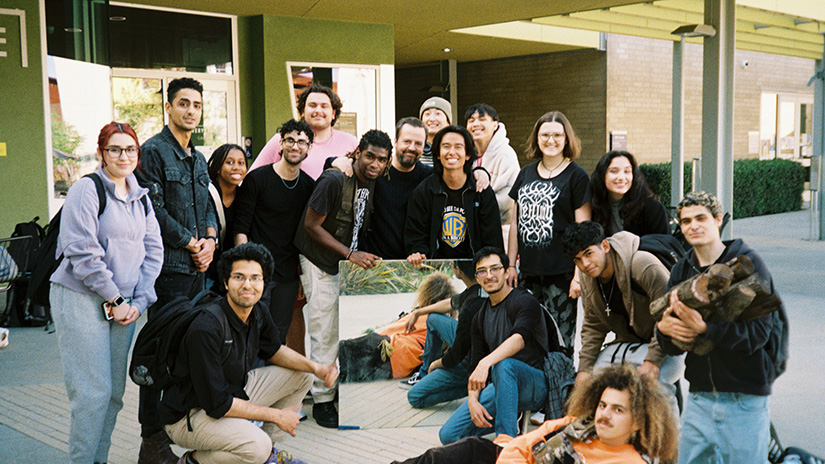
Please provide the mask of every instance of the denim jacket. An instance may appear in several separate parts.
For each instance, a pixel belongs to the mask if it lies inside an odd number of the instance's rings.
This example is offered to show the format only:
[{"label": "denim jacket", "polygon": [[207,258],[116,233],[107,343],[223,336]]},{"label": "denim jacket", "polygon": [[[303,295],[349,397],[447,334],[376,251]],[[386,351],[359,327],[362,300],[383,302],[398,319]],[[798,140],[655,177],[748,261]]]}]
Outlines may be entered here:
[{"label": "denim jacket", "polygon": [[208,188],[209,180],[207,163],[203,155],[195,149],[191,141],[189,145],[191,156],[186,154],[167,126],[162,131],[145,142],[141,148],[140,169],[134,171],[140,185],[148,189],[160,228],[164,246],[164,257],[162,273],[180,273],[193,275],[197,272],[189,252],[185,248],[192,237],[199,238],[206,236],[206,227],[212,227],[217,231],[217,222],[214,207],[209,197]]}]

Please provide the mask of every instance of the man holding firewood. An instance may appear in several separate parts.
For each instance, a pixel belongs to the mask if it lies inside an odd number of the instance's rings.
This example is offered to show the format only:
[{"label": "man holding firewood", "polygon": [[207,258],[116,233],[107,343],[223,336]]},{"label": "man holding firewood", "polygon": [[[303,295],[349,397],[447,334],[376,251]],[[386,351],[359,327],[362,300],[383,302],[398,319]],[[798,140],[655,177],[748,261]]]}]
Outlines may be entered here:
[{"label": "man holding firewood", "polygon": [[[761,258],[741,240],[721,241],[722,208],[717,198],[705,192],[695,192],[685,196],[676,208],[681,230],[693,250],[673,267],[668,285],[669,295],[656,327],[658,343],[667,354],[678,355],[687,349],[685,378],[690,382],[690,392],[684,413],[680,439],[679,464],[689,463],[750,464],[767,462],[770,420],[768,399],[773,381],[782,372],[787,354],[787,319],[767,269]],[[677,285],[690,279],[691,285]],[[656,315],[655,301],[650,310]]]}]

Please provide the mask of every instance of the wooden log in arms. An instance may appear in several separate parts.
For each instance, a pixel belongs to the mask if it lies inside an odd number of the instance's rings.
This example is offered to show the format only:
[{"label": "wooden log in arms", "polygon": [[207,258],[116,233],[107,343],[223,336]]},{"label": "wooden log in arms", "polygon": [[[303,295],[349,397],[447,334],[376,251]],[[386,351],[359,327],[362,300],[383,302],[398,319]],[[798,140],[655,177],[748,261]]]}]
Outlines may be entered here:
[{"label": "wooden log in arms", "polygon": [[[686,305],[699,311],[706,320],[710,313],[712,300],[716,299],[730,287],[735,272],[727,264],[715,264],[706,271],[676,285],[671,291],[676,291],[679,299]],[[668,293],[653,301],[650,306],[651,313],[656,320],[660,320],[664,311],[670,305],[670,291]]]}]

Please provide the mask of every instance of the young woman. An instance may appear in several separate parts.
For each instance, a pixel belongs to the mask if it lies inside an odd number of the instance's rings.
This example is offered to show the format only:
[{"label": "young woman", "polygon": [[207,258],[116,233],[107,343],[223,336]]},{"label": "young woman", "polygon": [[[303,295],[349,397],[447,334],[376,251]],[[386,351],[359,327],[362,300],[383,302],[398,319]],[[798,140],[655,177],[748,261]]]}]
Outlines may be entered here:
[{"label": "young woman", "polygon": [[561,332],[568,354],[572,355],[576,323],[576,300],[581,292],[578,283],[574,281],[574,265],[572,260],[564,255],[561,248],[561,240],[567,226],[572,223],[590,220],[590,182],[586,171],[573,161],[580,153],[580,142],[566,117],[561,112],[553,111],[545,114],[538,119],[528,140],[527,157],[539,160],[520,170],[509,196],[515,200],[516,210],[510,230],[508,252],[510,263],[507,280],[515,287],[517,278],[515,267],[517,259],[520,255],[521,284],[533,292],[534,296],[551,311]]},{"label": "young woman", "polygon": [[604,155],[598,163],[591,177],[592,199],[592,219],[603,226],[609,236],[623,230],[631,232],[639,236],[650,234],[666,234],[670,232],[668,215],[664,206],[658,201],[646,182],[632,154],[625,151],[611,151]]},{"label": "young woman", "polygon": [[208,287],[222,294],[225,292],[223,285],[217,280],[217,261],[222,252],[232,247],[234,243],[234,203],[238,187],[246,176],[247,170],[247,162],[244,151],[240,146],[233,144],[224,144],[214,151],[208,163],[208,171],[211,181],[209,188],[210,195],[214,204],[219,225],[218,238],[218,245],[212,262],[206,274],[209,280]]},{"label": "young woman", "polygon": [[111,122],[100,130],[97,151],[102,163],[95,172],[102,182],[106,203],[103,213],[98,216],[100,201],[94,179],[88,177],[80,178],[69,190],[62,210],[57,253],[65,258],[51,277],[50,300],[71,410],[69,445],[70,463],[106,463],[117,414],[123,404],[127,357],[134,331],[134,322],[156,299],[154,283],[161,270],[163,250],[159,227],[145,188],[139,186],[133,172],[139,164],[140,150],[137,135],[128,124]]}]

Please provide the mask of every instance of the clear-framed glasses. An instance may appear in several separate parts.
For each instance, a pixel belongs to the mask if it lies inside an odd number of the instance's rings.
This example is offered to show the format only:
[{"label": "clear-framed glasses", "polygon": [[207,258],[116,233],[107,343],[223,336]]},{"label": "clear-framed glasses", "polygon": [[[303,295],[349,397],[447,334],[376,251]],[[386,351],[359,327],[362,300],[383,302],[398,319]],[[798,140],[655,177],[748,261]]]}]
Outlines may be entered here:
[{"label": "clear-framed glasses", "polygon": [[282,143],[286,148],[290,148],[297,144],[299,148],[306,149],[310,145],[309,141],[305,140],[296,140],[291,137],[287,137],[282,139]]},{"label": "clear-framed glasses", "polygon": [[552,138],[557,142],[560,142],[564,140],[566,136],[564,132],[559,132],[555,133],[540,133],[538,134],[538,138],[543,141],[546,141]]},{"label": "clear-framed glasses", "polygon": [[129,159],[136,159],[140,150],[137,146],[123,147],[113,147],[107,147],[103,150],[113,159],[119,159],[124,152]]},{"label": "clear-framed glasses", "polygon": [[241,274],[232,274],[228,277],[231,281],[236,283],[241,284],[245,283],[247,280],[254,284],[262,283],[264,279],[261,275],[257,275],[248,276]]},{"label": "clear-framed glasses", "polygon": [[491,275],[495,273],[496,274],[504,269],[503,265],[496,265],[486,269],[478,269],[475,273],[476,277],[483,279],[489,274]]}]

